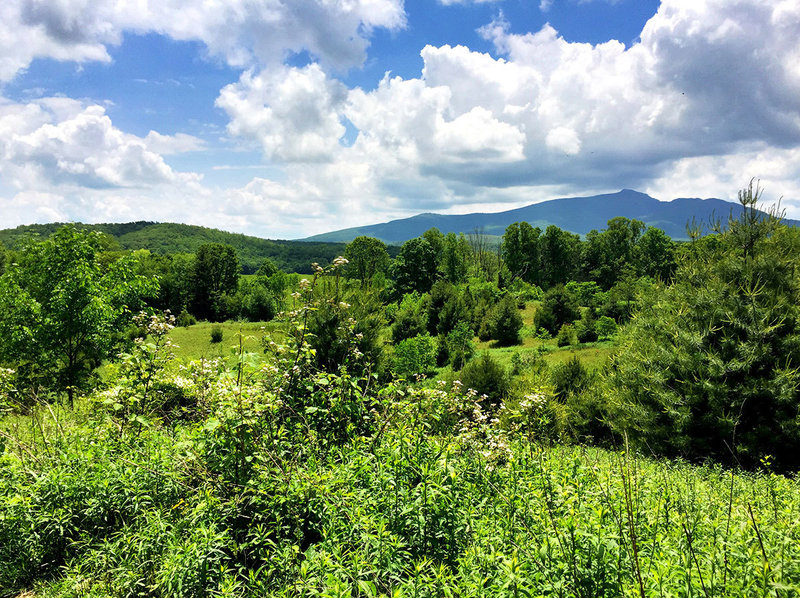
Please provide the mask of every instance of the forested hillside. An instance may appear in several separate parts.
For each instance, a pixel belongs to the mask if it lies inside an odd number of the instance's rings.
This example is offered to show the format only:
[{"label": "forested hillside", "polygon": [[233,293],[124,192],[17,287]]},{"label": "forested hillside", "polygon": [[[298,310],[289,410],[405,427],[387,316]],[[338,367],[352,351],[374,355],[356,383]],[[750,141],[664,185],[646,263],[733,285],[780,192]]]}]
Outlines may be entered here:
[{"label": "forested hillside", "polygon": [[[77,225],[81,229],[99,231],[113,238],[114,242],[109,246],[126,250],[147,249],[157,254],[193,253],[202,245],[208,243],[221,243],[235,247],[243,273],[254,273],[265,259],[269,258],[281,269],[287,272],[311,273],[310,266],[311,262],[330,263],[334,257],[343,253],[345,244],[340,243],[288,241],[284,240],[270,240],[198,226],[170,223],[139,222],[116,224]],[[34,238],[47,238],[63,225],[61,222],[52,224],[19,226],[13,229],[0,230],[0,241],[12,249],[25,239]]]}]

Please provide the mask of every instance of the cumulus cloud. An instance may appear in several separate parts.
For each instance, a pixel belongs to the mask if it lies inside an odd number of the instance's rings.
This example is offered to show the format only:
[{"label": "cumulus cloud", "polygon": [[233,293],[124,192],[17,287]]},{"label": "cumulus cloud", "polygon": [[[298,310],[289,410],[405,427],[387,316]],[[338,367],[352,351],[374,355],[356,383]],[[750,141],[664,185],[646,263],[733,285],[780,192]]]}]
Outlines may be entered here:
[{"label": "cumulus cloud", "polygon": [[153,132],[145,139],[125,133],[114,127],[104,108],[98,105],[83,106],[77,101],[60,98],[50,98],[26,104],[0,103],[0,172],[5,182],[21,189],[35,189],[49,191],[51,186],[66,185],[93,188],[134,187],[147,187],[167,183],[185,183],[197,180],[197,175],[175,172],[165,162],[161,155],[152,150],[154,146],[170,147],[174,150],[189,143],[196,144],[197,140],[190,136],[169,137]]},{"label": "cumulus cloud", "polygon": [[370,32],[375,27],[397,29],[406,25],[402,0],[355,0],[333,2],[325,0],[231,0],[224,2],[185,2],[181,0],[130,2],[126,0],[5,0],[0,5],[0,80],[8,80],[38,57],[65,61],[110,61],[108,47],[119,44],[124,32],[142,33],[155,32],[180,40],[200,41],[205,44],[210,54],[221,57],[235,67],[278,64],[290,53],[307,51],[324,65],[343,70],[363,62]]},{"label": "cumulus cloud", "polygon": [[[775,193],[799,198],[800,104],[800,6],[795,0],[665,0],[631,47],[613,40],[598,45],[567,42],[550,24],[527,34],[516,33],[500,18],[480,29],[494,51],[480,53],[463,46],[425,46],[421,51],[424,68],[418,77],[385,76],[373,89],[347,88],[331,70],[363,61],[369,27],[402,27],[401,0],[356,0],[345,2],[258,0],[178,6],[177,0],[169,0],[133,14],[123,2],[10,0],[20,27],[36,29],[28,53],[56,56],[55,52],[72,48],[76,59],[103,59],[106,46],[117,42],[120,30],[155,30],[178,39],[197,39],[230,63],[249,67],[236,82],[222,89],[216,103],[229,117],[228,134],[250,147],[259,147],[269,165],[283,170],[274,180],[259,178],[233,189],[197,191],[210,224],[281,236],[297,236],[363,223],[367,216],[376,221],[426,210],[457,211],[524,203],[552,197],[636,187],[666,200],[677,195],[730,197],[754,175]],[[161,156],[203,147],[194,137],[129,136],[114,128],[101,107],[88,107],[72,101],[54,99],[31,105],[0,104],[0,151],[6,156],[3,176],[85,186],[84,202],[97,197],[90,188],[111,187],[123,199],[129,187],[156,180],[181,199],[176,181],[186,175],[172,171]],[[302,68],[283,65],[286,53],[305,49],[320,60]],[[11,52],[0,65],[0,74],[26,63]],[[49,18],[50,9],[78,16],[74,21]],[[42,210],[53,209],[53,196],[42,195]],[[40,51],[37,39],[53,46]],[[23,14],[22,6],[39,8]]]},{"label": "cumulus cloud", "polygon": [[[385,77],[374,90],[347,89],[320,70],[290,70],[275,84],[272,75],[248,74],[222,93],[218,102],[231,116],[231,133],[262,142],[266,156],[298,164],[323,157],[327,167],[296,175],[315,178],[324,197],[358,195],[365,209],[443,209],[540,197],[539,189],[561,190],[564,194],[637,186],[658,191],[665,199],[692,185],[678,182],[683,176],[711,194],[730,196],[742,183],[741,176],[761,175],[792,188],[794,150],[800,143],[800,5],[794,2],[765,3],[752,0],[695,0],[666,0],[641,33],[641,41],[629,48],[614,40],[597,45],[567,42],[549,25],[529,34],[514,34],[501,18],[480,31],[495,47],[495,56],[460,46],[426,47],[420,52],[425,65],[419,78]],[[339,144],[344,118],[359,131],[354,144]],[[716,167],[715,184],[702,184],[701,168]],[[305,143],[310,131],[293,107],[301,104],[316,135]],[[359,172],[351,181],[341,181],[338,172]],[[305,90],[300,98],[293,94],[296,87]],[[756,154],[747,145],[760,146]]]},{"label": "cumulus cloud", "polygon": [[216,104],[227,112],[230,118],[228,129],[231,134],[255,140],[260,143],[267,158],[285,161],[324,161],[330,159],[337,148],[339,140],[346,132],[339,115],[346,97],[346,87],[339,82],[328,78],[318,65],[313,64],[303,68],[283,68],[264,71],[256,75],[249,71],[244,73],[238,82],[222,89]]}]

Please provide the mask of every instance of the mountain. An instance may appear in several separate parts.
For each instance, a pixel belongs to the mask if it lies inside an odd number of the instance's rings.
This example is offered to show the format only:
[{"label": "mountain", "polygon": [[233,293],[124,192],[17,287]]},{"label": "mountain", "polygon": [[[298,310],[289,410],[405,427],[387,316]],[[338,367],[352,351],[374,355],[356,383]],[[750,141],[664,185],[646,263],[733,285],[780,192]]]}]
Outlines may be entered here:
[{"label": "mountain", "polygon": [[[551,224],[574,233],[584,235],[593,229],[603,230],[611,218],[619,216],[639,220],[661,229],[675,240],[687,239],[687,224],[693,221],[707,229],[710,222],[719,219],[724,222],[730,213],[738,214],[742,210],[738,204],[719,199],[679,198],[665,203],[636,190],[624,189],[619,192],[585,197],[560,198],[497,213],[474,213],[459,215],[447,215],[427,213],[379,224],[345,229],[307,237],[306,241],[348,242],[360,235],[372,236],[391,244],[399,244],[420,235],[433,226],[443,233],[470,233],[479,228],[486,235],[501,236],[509,224],[525,221],[544,229]],[[791,224],[796,225],[800,223],[787,220]]]},{"label": "mountain", "polygon": [[[194,253],[200,245],[207,243],[221,243],[233,246],[236,250],[244,273],[251,273],[256,271],[265,258],[270,258],[279,268],[289,272],[311,273],[311,262],[329,263],[337,256],[343,254],[345,247],[343,243],[272,240],[232,233],[205,227],[181,224],[139,221],[125,224],[90,224],[75,223],[79,228],[101,232],[114,239],[109,242],[109,248],[126,250],[147,249],[156,254]],[[43,239],[54,233],[63,223],[26,225],[0,231],[0,240],[6,247],[15,248],[28,239]]]}]

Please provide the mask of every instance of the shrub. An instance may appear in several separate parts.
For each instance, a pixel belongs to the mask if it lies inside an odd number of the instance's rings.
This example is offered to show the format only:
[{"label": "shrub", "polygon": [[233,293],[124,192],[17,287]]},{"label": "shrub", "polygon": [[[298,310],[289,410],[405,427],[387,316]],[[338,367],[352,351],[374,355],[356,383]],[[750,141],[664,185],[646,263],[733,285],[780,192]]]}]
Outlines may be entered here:
[{"label": "shrub", "polygon": [[607,339],[617,332],[617,325],[614,319],[607,316],[602,316],[597,320],[596,329],[598,337],[602,339]]},{"label": "shrub", "polygon": [[573,296],[565,290],[564,285],[557,285],[547,291],[541,306],[536,315],[536,323],[538,327],[542,327],[546,329],[552,334],[556,334],[559,329],[565,324],[571,323],[580,316],[578,306]]},{"label": "shrub", "polygon": [[591,384],[592,378],[591,374],[585,367],[577,356],[573,355],[570,359],[565,362],[555,365],[551,371],[551,380],[554,390],[555,396],[564,401],[568,398],[584,391]]},{"label": "shrub", "polygon": [[598,340],[598,334],[596,328],[596,319],[594,315],[594,309],[590,307],[586,309],[581,320],[575,325],[577,341],[581,343],[594,342]]},{"label": "shrub", "polygon": [[176,325],[180,327],[188,327],[197,324],[197,319],[184,308],[180,313],[176,321]]},{"label": "shrub", "polygon": [[487,352],[482,353],[479,357],[468,362],[460,372],[460,379],[464,387],[475,390],[479,395],[486,395],[485,407],[499,405],[508,393],[510,382],[505,369]]},{"label": "shrub", "polygon": [[475,351],[473,341],[473,332],[468,323],[464,321],[460,321],[456,325],[454,329],[448,334],[445,340],[447,351],[447,358],[454,370],[461,369],[473,356]]},{"label": "shrub", "polygon": [[518,344],[521,342],[520,335],[520,331],[523,325],[523,321],[515,302],[511,296],[507,296],[498,303],[492,311],[488,325],[491,337],[497,340],[498,344],[506,346]]},{"label": "shrub", "polygon": [[671,286],[643,296],[640,311],[622,333],[621,350],[610,373],[608,396],[615,398],[617,426],[637,435],[650,449],[695,459],[714,459],[753,467],[769,454],[776,468],[800,467],[800,420],[796,417],[800,393],[800,287],[795,256],[800,239],[799,230],[781,225],[777,217],[755,210],[759,191],[751,186],[740,193],[741,217],[729,219],[727,229],[712,241],[696,240],[690,245]]},{"label": "shrub", "polygon": [[570,324],[564,324],[559,330],[556,338],[557,344],[560,347],[572,345],[576,343],[577,339],[574,327]]},{"label": "shrub", "polygon": [[394,322],[391,329],[393,342],[396,346],[403,340],[423,334],[426,330],[427,324],[427,300],[426,296],[415,292],[404,295],[394,315]]},{"label": "shrub", "polygon": [[401,376],[412,376],[418,374],[428,374],[434,371],[436,367],[438,346],[437,339],[425,333],[400,342],[394,349],[394,372]]},{"label": "shrub", "polygon": [[214,325],[211,329],[210,337],[211,343],[218,343],[222,342],[224,333],[222,326],[218,325]]}]

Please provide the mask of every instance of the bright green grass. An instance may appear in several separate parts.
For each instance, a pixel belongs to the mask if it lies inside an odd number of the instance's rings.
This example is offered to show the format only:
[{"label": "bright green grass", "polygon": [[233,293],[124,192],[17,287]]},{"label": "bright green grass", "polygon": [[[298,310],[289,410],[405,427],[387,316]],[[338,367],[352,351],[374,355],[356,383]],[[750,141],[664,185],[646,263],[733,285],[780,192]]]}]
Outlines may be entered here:
[{"label": "bright green grass", "polygon": [[549,366],[564,362],[575,356],[587,367],[594,368],[602,366],[616,350],[616,346],[613,340],[590,343],[566,347],[558,347],[555,340],[542,340],[528,337],[523,339],[522,344],[509,347],[496,347],[494,341],[482,342],[476,340],[475,345],[478,352],[486,350],[505,367],[510,367],[513,354],[517,352],[522,354],[535,351],[543,347],[546,352],[542,355]]},{"label": "bright green grass", "polygon": [[[239,334],[243,336],[243,347],[245,351],[259,354],[263,354],[262,339],[265,335],[273,335],[281,324],[277,322],[226,322],[217,324],[202,322],[186,328],[176,327],[170,333],[171,340],[177,345],[174,351],[177,358],[189,361],[202,358],[213,358],[230,356],[233,351],[238,351],[239,345]],[[219,343],[211,343],[211,329],[219,325],[223,331],[223,340]]]}]

